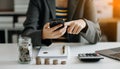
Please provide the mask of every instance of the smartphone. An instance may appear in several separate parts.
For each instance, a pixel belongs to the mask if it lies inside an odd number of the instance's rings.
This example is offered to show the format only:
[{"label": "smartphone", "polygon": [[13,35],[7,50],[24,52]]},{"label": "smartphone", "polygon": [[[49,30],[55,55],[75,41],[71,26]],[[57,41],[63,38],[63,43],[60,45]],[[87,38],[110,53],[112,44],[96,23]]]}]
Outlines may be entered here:
[{"label": "smartphone", "polygon": [[63,19],[51,19],[50,22],[50,28],[51,28],[57,25],[62,24],[63,24],[63,26],[61,26],[61,27],[56,30],[58,30],[64,27],[64,21]]}]

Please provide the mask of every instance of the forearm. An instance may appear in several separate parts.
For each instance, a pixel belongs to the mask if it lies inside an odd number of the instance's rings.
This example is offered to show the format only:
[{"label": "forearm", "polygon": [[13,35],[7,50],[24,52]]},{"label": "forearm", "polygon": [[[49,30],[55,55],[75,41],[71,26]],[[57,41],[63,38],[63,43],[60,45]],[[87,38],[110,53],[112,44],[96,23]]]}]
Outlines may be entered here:
[{"label": "forearm", "polygon": [[81,31],[80,35],[82,35],[89,43],[94,44],[98,42],[100,40],[101,36],[101,31],[99,27],[99,24],[97,23],[93,23],[93,22],[86,19],[85,19],[88,29],[87,28],[86,32]]},{"label": "forearm", "polygon": [[43,40],[42,39],[42,31],[41,30],[42,26],[40,23],[40,26],[38,22],[41,22],[39,20],[41,15],[40,12],[42,12],[38,9],[42,9],[39,7],[41,6],[41,2],[37,2],[40,0],[30,0],[29,7],[27,13],[27,17],[24,23],[24,28],[25,28],[22,34],[23,36],[27,36],[32,38],[32,42],[34,46],[39,45],[37,46],[42,46],[43,44],[48,45],[51,43],[48,39],[48,44],[47,41]]}]

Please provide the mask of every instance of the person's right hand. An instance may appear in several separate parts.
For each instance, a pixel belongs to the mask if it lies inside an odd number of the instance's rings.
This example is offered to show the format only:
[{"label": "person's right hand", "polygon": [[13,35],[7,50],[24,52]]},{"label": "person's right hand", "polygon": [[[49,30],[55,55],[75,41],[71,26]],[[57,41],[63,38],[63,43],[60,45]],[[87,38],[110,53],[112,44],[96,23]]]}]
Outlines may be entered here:
[{"label": "person's right hand", "polygon": [[42,35],[42,39],[55,39],[59,38],[65,34],[67,27],[68,26],[65,26],[62,28],[58,30],[56,30],[62,26],[62,24],[60,24],[51,28],[50,27],[50,23],[46,23],[43,28]]}]

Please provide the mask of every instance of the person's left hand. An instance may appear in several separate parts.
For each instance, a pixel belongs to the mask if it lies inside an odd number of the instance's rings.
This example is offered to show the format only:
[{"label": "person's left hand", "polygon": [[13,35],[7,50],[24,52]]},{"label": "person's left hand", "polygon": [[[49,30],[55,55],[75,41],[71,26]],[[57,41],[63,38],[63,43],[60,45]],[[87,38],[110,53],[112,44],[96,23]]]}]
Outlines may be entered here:
[{"label": "person's left hand", "polygon": [[84,20],[82,19],[78,19],[80,20],[69,21],[71,22],[65,22],[65,26],[66,24],[68,26],[67,33],[72,34],[79,34],[82,29],[85,28],[86,24]]}]

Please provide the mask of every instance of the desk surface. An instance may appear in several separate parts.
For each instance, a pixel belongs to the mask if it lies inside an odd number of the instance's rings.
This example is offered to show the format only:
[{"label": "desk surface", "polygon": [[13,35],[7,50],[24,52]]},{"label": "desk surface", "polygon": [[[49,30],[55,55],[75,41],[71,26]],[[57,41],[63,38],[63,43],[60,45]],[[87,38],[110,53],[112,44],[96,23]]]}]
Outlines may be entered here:
[{"label": "desk surface", "polygon": [[65,65],[43,65],[27,64],[19,64],[17,60],[19,59],[17,59],[18,57],[18,49],[17,44],[0,44],[0,69],[22,69],[20,68],[25,69],[74,69],[72,68],[77,69],[119,69],[120,67],[120,61],[115,60],[105,57],[104,58],[104,59],[98,62],[92,63],[87,63],[81,62],[77,59],[77,55],[78,53],[82,53],[95,52],[97,50],[99,50],[111,48],[120,47],[120,43],[118,42],[106,42],[102,43],[98,43],[94,45],[85,45],[78,43],[53,43],[52,46],[59,46],[66,45],[70,46],[70,53],[67,64]]}]

